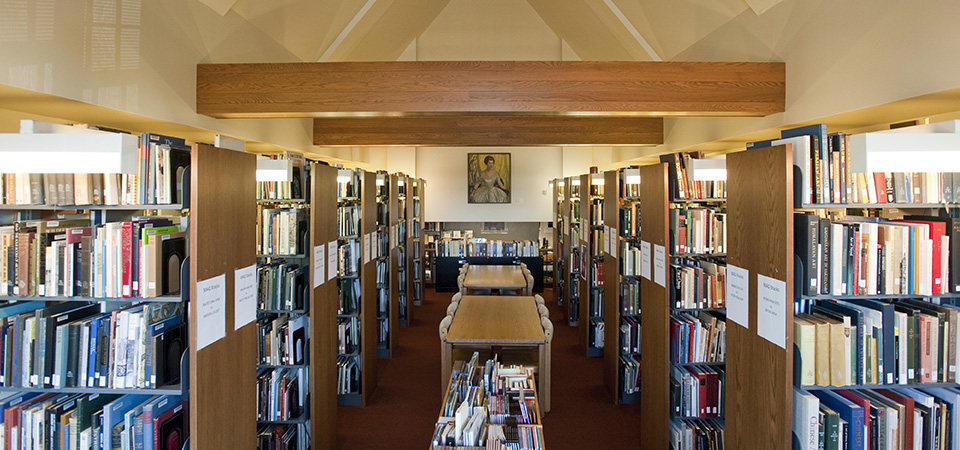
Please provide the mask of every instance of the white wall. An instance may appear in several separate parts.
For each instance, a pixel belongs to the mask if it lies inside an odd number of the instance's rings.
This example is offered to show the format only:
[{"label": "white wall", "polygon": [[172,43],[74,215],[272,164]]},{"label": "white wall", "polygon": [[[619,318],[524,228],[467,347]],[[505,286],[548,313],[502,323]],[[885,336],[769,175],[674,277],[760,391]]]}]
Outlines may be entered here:
[{"label": "white wall", "polygon": [[[502,148],[418,148],[416,174],[427,181],[426,196],[430,205],[425,209],[425,220],[453,222],[492,221],[518,222],[533,221],[540,222],[552,220],[552,207],[549,195],[548,181],[562,175],[561,152],[560,148],[534,147]],[[498,152],[511,154],[512,177],[511,204],[467,204],[467,152]]]}]

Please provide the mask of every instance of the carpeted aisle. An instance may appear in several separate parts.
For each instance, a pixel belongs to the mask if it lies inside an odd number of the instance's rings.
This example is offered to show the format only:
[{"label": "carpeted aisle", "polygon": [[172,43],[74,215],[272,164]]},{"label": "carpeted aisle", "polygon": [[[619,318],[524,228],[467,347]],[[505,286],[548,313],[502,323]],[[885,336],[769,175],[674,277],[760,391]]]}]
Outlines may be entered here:
[{"label": "carpeted aisle", "polygon": [[[399,330],[400,345],[393,359],[378,359],[379,385],[366,407],[342,407],[338,409],[338,447],[345,450],[402,449],[424,450],[428,448],[441,403],[440,380],[440,347],[437,326],[444,315],[452,293],[439,293],[427,288],[423,305],[415,308],[413,322],[409,328]],[[553,344],[552,409],[543,420],[546,448],[550,450],[577,449],[640,449],[639,423],[640,419],[639,405],[616,406],[603,385],[602,358],[587,358],[577,342],[576,328],[566,326],[561,308],[557,307],[550,289],[542,294],[547,301],[556,330]]]}]

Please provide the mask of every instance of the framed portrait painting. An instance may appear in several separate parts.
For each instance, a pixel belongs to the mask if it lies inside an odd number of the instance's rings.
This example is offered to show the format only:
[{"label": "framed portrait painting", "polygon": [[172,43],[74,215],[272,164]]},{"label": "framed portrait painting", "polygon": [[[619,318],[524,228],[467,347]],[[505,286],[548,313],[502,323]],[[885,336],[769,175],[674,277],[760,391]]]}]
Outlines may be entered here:
[{"label": "framed portrait painting", "polygon": [[511,162],[509,153],[467,153],[467,189],[468,203],[474,204],[505,203],[511,203]]}]

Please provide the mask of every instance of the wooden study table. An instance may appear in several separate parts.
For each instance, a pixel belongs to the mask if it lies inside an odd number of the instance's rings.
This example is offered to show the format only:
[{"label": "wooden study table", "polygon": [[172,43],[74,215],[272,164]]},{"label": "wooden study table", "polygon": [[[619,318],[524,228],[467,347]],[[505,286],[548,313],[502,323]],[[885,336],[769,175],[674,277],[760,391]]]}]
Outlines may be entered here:
[{"label": "wooden study table", "polygon": [[540,380],[537,385],[538,393],[544,414],[550,410],[550,355],[534,296],[484,296],[464,295],[461,299],[442,346],[441,359],[441,390],[446,389],[452,370],[452,356],[454,345],[467,346],[536,347],[538,354],[538,371]]},{"label": "wooden study table", "polygon": [[521,290],[527,288],[527,282],[519,265],[476,265],[470,264],[462,284],[466,290],[494,289]]}]

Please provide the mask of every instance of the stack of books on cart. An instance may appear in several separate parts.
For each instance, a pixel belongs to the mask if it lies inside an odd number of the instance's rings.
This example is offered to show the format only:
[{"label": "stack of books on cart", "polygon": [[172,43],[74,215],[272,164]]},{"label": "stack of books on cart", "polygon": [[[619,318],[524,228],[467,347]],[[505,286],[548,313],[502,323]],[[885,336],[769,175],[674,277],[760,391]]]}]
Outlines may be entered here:
[{"label": "stack of books on cart", "polygon": [[435,450],[450,449],[542,450],[544,446],[533,369],[520,366],[503,366],[496,358],[480,363],[478,354],[474,353],[470,361],[458,361],[454,363],[453,371],[430,447]]}]

